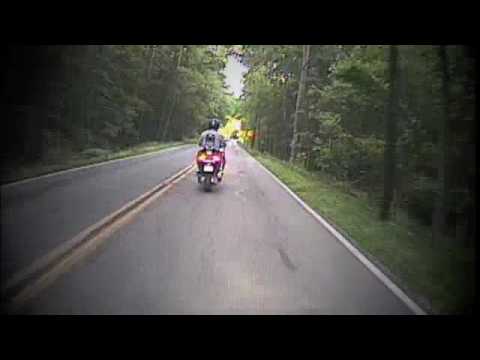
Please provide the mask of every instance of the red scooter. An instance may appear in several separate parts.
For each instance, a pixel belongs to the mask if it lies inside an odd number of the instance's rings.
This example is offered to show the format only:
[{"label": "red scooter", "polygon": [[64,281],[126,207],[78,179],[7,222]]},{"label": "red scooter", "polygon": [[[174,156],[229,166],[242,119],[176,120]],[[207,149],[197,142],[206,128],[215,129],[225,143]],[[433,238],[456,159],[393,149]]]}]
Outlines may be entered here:
[{"label": "red scooter", "polygon": [[226,149],[222,148],[218,151],[212,149],[204,148],[197,153],[197,163],[198,169],[197,173],[198,183],[203,185],[203,189],[208,192],[211,192],[212,186],[221,182],[223,177],[223,173],[225,161],[225,150]]}]

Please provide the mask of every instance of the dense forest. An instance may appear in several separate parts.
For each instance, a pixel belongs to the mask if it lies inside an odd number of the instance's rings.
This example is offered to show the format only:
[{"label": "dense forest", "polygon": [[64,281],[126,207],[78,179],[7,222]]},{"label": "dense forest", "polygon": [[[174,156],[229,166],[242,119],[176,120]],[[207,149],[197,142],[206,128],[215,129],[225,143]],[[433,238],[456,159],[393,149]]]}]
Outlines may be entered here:
[{"label": "dense forest", "polygon": [[[91,148],[116,149],[150,141],[166,142],[196,137],[208,118],[213,116],[225,119],[227,115],[243,114],[243,127],[256,131],[251,143],[254,148],[295,164],[300,164],[310,171],[323,172],[360,190],[368,192],[369,200],[377,204],[381,218],[388,219],[400,206],[424,224],[433,226],[435,238],[454,238],[463,244],[471,245],[475,231],[475,67],[473,49],[466,46],[408,45],[244,45],[237,46],[176,45],[75,45],[71,46],[10,46],[4,57],[4,75],[2,81],[2,113],[5,120],[3,160],[17,164],[42,161]],[[233,99],[226,89],[224,70],[228,56],[234,56],[249,68],[244,80],[244,93],[240,99]]]},{"label": "dense forest", "polygon": [[6,161],[13,161],[17,164],[37,162],[82,151],[86,149],[116,149],[150,141],[167,142],[197,136],[198,129],[203,126],[208,116],[225,117],[229,99],[225,87],[223,70],[225,66],[227,47],[198,45],[75,45],[71,46],[10,46],[4,57],[4,76],[2,83],[2,118],[11,120],[6,122],[3,154]]},{"label": "dense forest", "polygon": [[[453,248],[471,254],[476,244],[476,53],[472,47],[460,45],[90,45],[53,46],[14,46],[4,49],[1,85],[1,112],[4,122],[2,147],[2,183],[57,170],[63,167],[47,169],[41,166],[88,152],[116,151],[150,143],[170,146],[174,142],[191,142],[205,127],[208,118],[215,117],[225,120],[224,132],[231,133],[241,123],[241,139],[249,149],[277,160],[289,168],[325,177],[375,210],[376,218],[381,224],[394,223],[400,212],[427,230],[428,234],[417,239],[428,245],[428,257],[441,247]],[[233,57],[246,67],[243,94],[238,98],[233,97],[226,85],[224,68]],[[42,164],[34,171],[16,175],[14,169]],[[443,297],[456,288],[449,285],[448,290],[434,289]],[[427,280],[434,287],[444,280],[432,277]],[[66,167],[79,166],[70,162]]]},{"label": "dense forest", "polygon": [[[72,46],[11,46],[6,53],[2,83],[2,110],[5,121],[3,158],[18,163],[27,163],[93,148],[120,148],[148,141],[174,141],[197,136],[208,116],[223,118],[240,108],[246,120],[244,126],[255,130],[252,146],[279,158],[305,166],[308,170],[324,172],[358,189],[368,191],[370,201],[378,203],[380,217],[387,219],[398,206],[408,209],[409,213],[427,225],[433,224],[435,237],[455,238],[465,244],[471,244],[475,230],[475,71],[473,49],[465,46],[407,45],[246,45],[239,46],[174,45],[76,45]],[[228,56],[232,54],[247,66],[244,94],[235,106],[226,89],[223,72]]]},{"label": "dense forest", "polygon": [[321,172],[347,184],[349,188],[368,193],[368,200],[377,206],[380,218],[386,220],[394,216],[396,209],[405,209],[411,217],[432,228],[432,243],[453,242],[461,246],[471,246],[475,237],[475,175],[476,171],[475,148],[475,67],[473,49],[464,46],[410,45],[282,45],[257,46],[240,47],[235,55],[250,69],[246,75],[241,112],[257,135],[249,140],[254,148],[314,172]]}]

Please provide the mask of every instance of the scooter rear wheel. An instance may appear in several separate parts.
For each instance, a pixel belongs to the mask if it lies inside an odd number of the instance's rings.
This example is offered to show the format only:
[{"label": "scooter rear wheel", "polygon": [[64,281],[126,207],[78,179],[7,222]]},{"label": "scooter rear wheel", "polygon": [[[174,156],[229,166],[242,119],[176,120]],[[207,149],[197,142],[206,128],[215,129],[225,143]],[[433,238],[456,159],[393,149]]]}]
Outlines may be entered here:
[{"label": "scooter rear wheel", "polygon": [[211,175],[206,175],[203,181],[203,187],[204,191],[209,192],[211,191],[212,186],[212,182]]}]

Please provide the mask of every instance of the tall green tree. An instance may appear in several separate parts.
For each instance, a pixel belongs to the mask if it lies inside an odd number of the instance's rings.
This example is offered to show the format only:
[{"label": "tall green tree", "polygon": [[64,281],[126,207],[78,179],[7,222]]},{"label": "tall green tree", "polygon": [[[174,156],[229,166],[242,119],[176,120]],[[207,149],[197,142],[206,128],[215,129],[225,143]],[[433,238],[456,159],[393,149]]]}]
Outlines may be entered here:
[{"label": "tall green tree", "polygon": [[438,154],[437,166],[438,176],[438,188],[433,216],[433,235],[434,241],[439,241],[445,232],[446,210],[446,204],[449,203],[449,185],[448,181],[449,165],[449,152],[451,151],[449,122],[450,114],[450,81],[448,57],[445,44],[438,47],[438,53],[441,77],[442,112],[438,122],[438,138],[437,142]]},{"label": "tall green tree", "polygon": [[298,126],[305,121],[305,101],[304,96],[306,85],[308,73],[308,69],[310,58],[310,45],[303,45],[303,57],[298,90],[296,104],[293,126],[293,130],[292,137],[290,157],[289,161],[292,163],[295,159],[297,154],[298,140]]},{"label": "tall green tree", "polygon": [[[64,156],[70,151],[78,152],[90,147],[111,148],[124,147],[147,141],[170,141],[192,136],[202,127],[205,119],[213,113],[224,116],[228,96],[224,87],[223,71],[228,47],[200,45],[184,46],[176,45],[77,45],[73,46],[38,46],[10,48],[12,79],[7,86],[10,93],[15,86],[12,77],[24,78],[32,89],[28,95],[25,90],[20,90],[16,97],[17,101],[22,98],[21,92],[25,92],[23,110],[14,103],[8,106],[11,116],[17,118],[18,145],[12,145],[8,152],[26,162],[48,160],[54,152]],[[15,66],[13,59],[26,66]]]},{"label": "tall green tree", "polygon": [[384,191],[381,212],[381,218],[385,220],[389,219],[391,206],[394,194],[396,159],[396,126],[398,110],[398,56],[398,47],[395,45],[390,45],[389,50],[389,76],[390,90],[389,101],[387,107],[385,122],[385,140],[384,163]]},{"label": "tall green tree", "polygon": [[[438,219],[443,219],[443,226],[431,228],[449,238],[456,237],[460,244],[471,238],[474,231],[474,192],[475,165],[474,148],[475,140],[474,121],[475,107],[474,60],[467,48],[462,46],[445,46],[445,56],[440,56],[439,47],[430,45],[375,45],[311,45],[309,75],[305,82],[305,119],[297,124],[297,135],[300,145],[296,156],[312,171],[320,171],[360,191],[365,191],[373,205],[379,205],[379,213],[385,220],[397,215],[393,210],[403,208],[409,216],[429,227]],[[255,146],[285,160],[291,159],[291,146],[304,52],[302,47],[290,45],[250,45],[242,47],[240,57],[248,69],[245,79],[243,102],[244,114],[259,131]],[[440,207],[442,201],[444,215],[437,217]]]}]

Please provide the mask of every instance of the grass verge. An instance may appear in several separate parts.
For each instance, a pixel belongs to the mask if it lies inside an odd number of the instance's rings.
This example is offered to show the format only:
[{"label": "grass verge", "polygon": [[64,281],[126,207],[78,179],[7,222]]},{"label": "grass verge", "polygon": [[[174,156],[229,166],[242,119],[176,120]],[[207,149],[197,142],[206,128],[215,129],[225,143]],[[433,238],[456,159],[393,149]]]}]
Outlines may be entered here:
[{"label": "grass verge", "polygon": [[75,153],[70,156],[60,157],[32,164],[19,165],[5,165],[3,170],[2,181],[2,185],[17,181],[75,168],[113,160],[122,159],[155,152],[165,149],[177,146],[195,143],[195,140],[185,140],[187,141],[165,143],[151,142],[141,144],[128,148],[117,151],[106,151]]},{"label": "grass verge", "polygon": [[246,149],[258,160],[271,171],[311,207],[351,240],[356,246],[383,269],[408,294],[430,313],[437,314],[463,314],[472,312],[474,293],[474,250],[445,245],[432,247],[430,228],[420,225],[410,218],[407,213],[400,211],[394,221],[385,222],[378,220],[378,210],[368,204],[364,197],[353,195],[327,177],[312,173],[265,154]]}]

